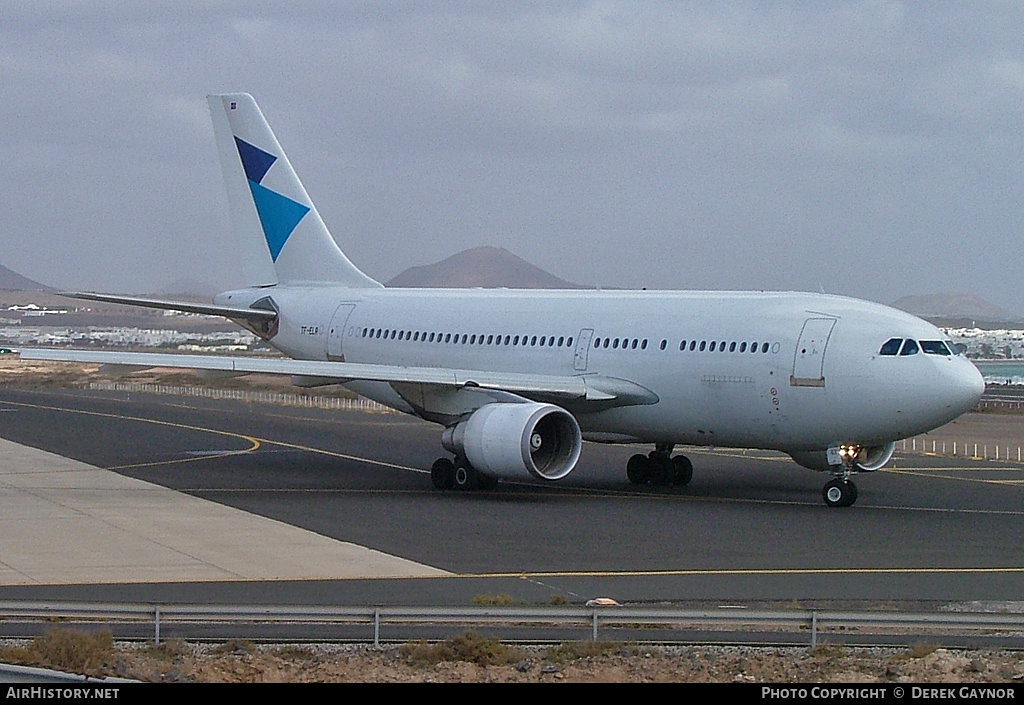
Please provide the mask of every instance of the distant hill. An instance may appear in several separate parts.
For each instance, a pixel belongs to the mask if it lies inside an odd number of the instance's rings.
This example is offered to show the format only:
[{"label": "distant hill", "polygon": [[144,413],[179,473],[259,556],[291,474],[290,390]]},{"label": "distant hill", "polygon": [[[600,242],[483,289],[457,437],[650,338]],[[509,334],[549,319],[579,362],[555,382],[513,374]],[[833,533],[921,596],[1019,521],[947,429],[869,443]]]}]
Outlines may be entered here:
[{"label": "distant hill", "polygon": [[551,289],[577,289],[588,288],[561,279],[529,263],[505,249],[485,246],[465,250],[437,263],[407,269],[385,284],[390,287],[417,288],[478,288]]},{"label": "distant hill", "polygon": [[904,297],[891,304],[894,307],[924,318],[939,325],[948,326],[969,326],[976,323],[979,327],[986,327],[982,324],[998,324],[1021,323],[1021,318],[969,292],[948,292]]},{"label": "distant hill", "polygon": [[52,287],[47,286],[23,276],[1,265],[0,266],[0,289],[7,290],[22,290],[45,291],[51,291]]}]

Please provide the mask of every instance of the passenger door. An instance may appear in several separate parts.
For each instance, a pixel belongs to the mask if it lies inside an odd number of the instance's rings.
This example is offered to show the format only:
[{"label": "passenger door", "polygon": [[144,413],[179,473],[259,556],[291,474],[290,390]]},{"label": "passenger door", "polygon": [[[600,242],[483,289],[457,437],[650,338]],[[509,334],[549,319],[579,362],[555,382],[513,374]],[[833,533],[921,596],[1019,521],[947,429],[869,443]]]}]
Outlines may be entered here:
[{"label": "passenger door", "polygon": [[342,303],[336,310],[333,316],[329,327],[327,341],[327,356],[328,360],[344,362],[343,343],[343,338],[345,333],[347,321],[355,307],[355,304],[348,304]]},{"label": "passenger door", "polygon": [[792,374],[790,380],[791,386],[825,387],[825,382],[823,371],[824,356],[828,342],[836,322],[835,318],[810,318],[805,321],[796,347]]}]

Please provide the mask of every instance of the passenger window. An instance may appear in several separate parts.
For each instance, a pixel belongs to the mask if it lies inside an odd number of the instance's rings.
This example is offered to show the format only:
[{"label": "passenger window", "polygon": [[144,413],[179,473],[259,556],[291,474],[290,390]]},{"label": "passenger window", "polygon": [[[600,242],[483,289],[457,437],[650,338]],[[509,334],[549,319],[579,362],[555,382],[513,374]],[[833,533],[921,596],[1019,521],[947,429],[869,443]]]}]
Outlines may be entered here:
[{"label": "passenger window", "polygon": [[739,352],[742,353],[746,352],[747,347],[747,343],[745,342],[741,342],[740,345]]},{"label": "passenger window", "polygon": [[569,337],[566,342],[566,344],[568,347],[572,347],[573,343],[573,338],[571,337]]},{"label": "passenger window", "polygon": [[729,348],[729,352],[734,352],[736,351],[737,343],[735,342],[731,342]]},{"label": "passenger window", "polygon": [[921,350],[926,354],[941,355],[948,356],[951,354],[945,343],[942,341],[925,341],[923,340],[919,342]]},{"label": "passenger window", "polygon": [[892,338],[885,342],[879,351],[879,355],[884,356],[896,356],[903,341],[901,338]]},{"label": "passenger window", "polygon": [[716,350],[716,345],[717,345],[716,341],[711,341],[711,342],[709,346],[709,351],[711,352],[715,352]]},{"label": "passenger window", "polygon": [[919,350],[919,346],[915,341],[911,339],[907,339],[904,343],[899,356],[907,356],[917,354]]},{"label": "passenger window", "polygon": [[691,340],[689,345],[688,347],[689,351],[694,351],[696,346],[696,341]]},{"label": "passenger window", "polygon": [[701,341],[699,347],[699,351],[703,352],[706,348],[706,341]]},{"label": "passenger window", "polygon": [[[679,345],[679,350],[681,351],[685,350],[686,346],[686,341],[682,340]],[[662,349],[664,349],[664,343],[663,341],[663,345]]]}]

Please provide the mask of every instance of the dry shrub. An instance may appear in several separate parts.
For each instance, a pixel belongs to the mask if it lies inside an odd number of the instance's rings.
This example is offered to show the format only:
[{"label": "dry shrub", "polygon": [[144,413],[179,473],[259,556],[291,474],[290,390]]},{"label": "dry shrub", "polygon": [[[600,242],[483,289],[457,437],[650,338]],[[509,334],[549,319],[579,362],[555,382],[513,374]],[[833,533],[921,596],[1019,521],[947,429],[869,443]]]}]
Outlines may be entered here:
[{"label": "dry shrub", "polygon": [[560,644],[550,647],[545,651],[546,659],[556,663],[562,663],[584,658],[592,658],[609,656],[624,653],[632,653],[636,649],[627,649],[622,642],[606,641],[573,641]]},{"label": "dry shrub", "polygon": [[908,652],[908,657],[912,659],[920,659],[933,653],[940,648],[937,644],[921,643],[915,643],[910,646]]},{"label": "dry shrub", "polygon": [[114,662],[113,637],[108,631],[89,633],[54,628],[47,631],[44,635],[37,637],[25,647],[10,648],[0,651],[0,659],[21,664],[86,675],[103,675],[111,669]]},{"label": "dry shrub", "polygon": [[224,644],[214,647],[209,652],[216,655],[241,654],[250,654],[255,653],[258,649],[254,643],[245,639],[232,639]]},{"label": "dry shrub", "polygon": [[186,643],[180,639],[169,639],[157,644],[151,642],[146,645],[144,652],[149,656],[159,661],[177,662],[181,662],[190,651]]},{"label": "dry shrub", "polygon": [[496,638],[483,636],[472,631],[435,644],[419,642],[404,645],[399,652],[404,656],[415,663],[435,664],[441,662],[450,662],[461,661],[483,666],[513,663],[522,657],[521,651],[503,644]]}]

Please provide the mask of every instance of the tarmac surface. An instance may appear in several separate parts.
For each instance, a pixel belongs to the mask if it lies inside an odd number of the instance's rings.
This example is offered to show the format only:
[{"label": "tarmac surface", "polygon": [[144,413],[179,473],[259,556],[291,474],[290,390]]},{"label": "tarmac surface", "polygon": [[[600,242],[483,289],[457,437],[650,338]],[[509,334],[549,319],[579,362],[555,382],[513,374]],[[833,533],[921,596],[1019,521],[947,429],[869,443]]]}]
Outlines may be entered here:
[{"label": "tarmac surface", "polygon": [[[825,477],[773,452],[683,449],[695,463],[694,480],[687,488],[632,487],[625,479],[625,460],[640,448],[586,444],[580,465],[566,481],[552,485],[502,483],[494,492],[436,492],[425,470],[440,453],[439,428],[399,414],[325,411],[229,401],[58,389],[24,390],[0,388],[0,450],[0,599],[34,599],[404,605],[466,604],[476,596],[506,594],[523,603],[545,603],[555,595],[576,602],[601,595],[632,603],[926,606],[973,602],[1009,603],[1024,596],[1024,465],[898,452],[894,469],[857,477],[860,497],[851,509],[828,509],[820,499]],[[1006,446],[1024,443],[1024,416],[972,414],[933,435],[937,438],[994,432]]]}]

